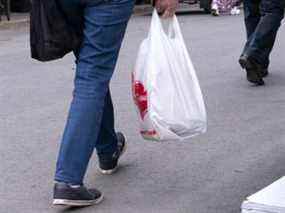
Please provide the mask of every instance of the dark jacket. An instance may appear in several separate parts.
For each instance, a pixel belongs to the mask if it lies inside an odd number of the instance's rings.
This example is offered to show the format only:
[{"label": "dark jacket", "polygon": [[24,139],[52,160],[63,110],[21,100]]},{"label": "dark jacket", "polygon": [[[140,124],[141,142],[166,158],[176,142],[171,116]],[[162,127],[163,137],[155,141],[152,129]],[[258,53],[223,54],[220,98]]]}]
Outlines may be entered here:
[{"label": "dark jacket", "polygon": [[31,16],[30,21],[30,35],[31,57],[40,61],[48,61],[57,59],[61,58],[68,53],[75,50],[79,47],[80,43],[80,39],[78,35],[74,32],[67,23],[66,18],[63,13],[56,0],[32,0]]}]

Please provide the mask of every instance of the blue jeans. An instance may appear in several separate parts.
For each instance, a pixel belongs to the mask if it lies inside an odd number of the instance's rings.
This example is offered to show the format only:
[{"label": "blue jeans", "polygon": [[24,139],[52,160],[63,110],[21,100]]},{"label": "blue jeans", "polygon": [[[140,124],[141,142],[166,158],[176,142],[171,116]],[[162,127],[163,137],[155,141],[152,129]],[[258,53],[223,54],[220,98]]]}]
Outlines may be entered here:
[{"label": "blue jeans", "polygon": [[247,32],[247,41],[242,53],[247,55],[255,60],[264,67],[268,67],[270,62],[269,58],[276,38],[277,32],[281,24],[284,14],[285,0],[244,0],[245,23]]},{"label": "blue jeans", "polygon": [[109,84],[115,67],[127,24],[132,12],[134,4],[134,0],[59,0],[63,10],[65,13],[70,24],[83,38],[81,48],[75,52],[77,65],[74,86],[73,99],[71,104],[69,113],[59,152],[55,177],[56,181],[74,184],[82,184],[90,158],[95,148],[99,157],[109,158],[117,151],[117,140],[114,128],[114,115],[112,102],[109,88]]}]

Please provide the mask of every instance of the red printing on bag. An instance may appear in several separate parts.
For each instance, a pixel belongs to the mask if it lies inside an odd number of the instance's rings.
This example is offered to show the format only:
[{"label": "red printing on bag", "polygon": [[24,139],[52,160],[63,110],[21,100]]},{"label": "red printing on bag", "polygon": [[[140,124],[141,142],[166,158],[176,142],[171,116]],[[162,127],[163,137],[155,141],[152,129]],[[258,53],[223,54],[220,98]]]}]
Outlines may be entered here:
[{"label": "red printing on bag", "polygon": [[140,115],[142,119],[143,120],[145,116],[146,115],[148,110],[147,95],[147,91],[146,91],[144,86],[143,83],[137,80],[134,80],[134,76],[132,74],[132,90],[134,101],[138,108],[140,113]]},{"label": "red printing on bag", "polygon": [[143,135],[148,136],[153,136],[157,135],[157,132],[154,130],[150,130],[148,131],[143,131],[139,132]]}]

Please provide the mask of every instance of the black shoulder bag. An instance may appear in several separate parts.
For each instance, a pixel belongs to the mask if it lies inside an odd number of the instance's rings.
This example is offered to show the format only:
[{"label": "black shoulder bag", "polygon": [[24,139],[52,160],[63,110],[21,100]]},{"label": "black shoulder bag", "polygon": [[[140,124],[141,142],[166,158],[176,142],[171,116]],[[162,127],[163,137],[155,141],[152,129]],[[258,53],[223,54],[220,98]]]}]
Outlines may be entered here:
[{"label": "black shoulder bag", "polygon": [[79,37],[71,28],[68,24],[64,15],[56,0],[32,0],[31,14],[30,21],[30,37],[31,57],[42,62],[60,59],[68,53],[75,50],[79,47],[81,41]]}]

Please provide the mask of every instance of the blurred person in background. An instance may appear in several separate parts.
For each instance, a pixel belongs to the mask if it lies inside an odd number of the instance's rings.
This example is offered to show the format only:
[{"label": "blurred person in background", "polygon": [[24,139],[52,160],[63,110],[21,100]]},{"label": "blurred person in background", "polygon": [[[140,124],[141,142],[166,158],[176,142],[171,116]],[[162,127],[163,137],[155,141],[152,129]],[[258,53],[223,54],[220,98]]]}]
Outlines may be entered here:
[{"label": "blurred person in background", "polygon": [[213,0],[211,6],[211,12],[213,16],[218,16],[221,14],[225,14],[238,15],[240,14],[240,10],[239,8],[241,4],[241,0]]}]

